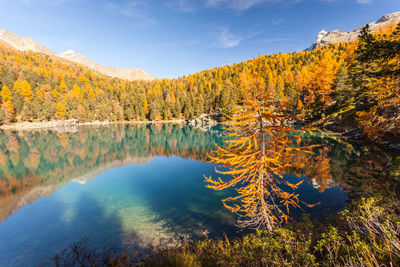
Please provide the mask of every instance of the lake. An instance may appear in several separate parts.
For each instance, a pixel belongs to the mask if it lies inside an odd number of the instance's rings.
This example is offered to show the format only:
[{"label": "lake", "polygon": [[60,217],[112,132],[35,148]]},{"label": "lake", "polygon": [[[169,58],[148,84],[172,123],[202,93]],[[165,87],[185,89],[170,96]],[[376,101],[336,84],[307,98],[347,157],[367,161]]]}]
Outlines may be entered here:
[{"label": "lake", "polygon": [[[223,207],[221,200],[234,194],[234,190],[216,191],[205,187],[204,176],[215,175],[215,165],[207,163],[207,154],[214,149],[215,143],[221,144],[227,135],[221,125],[207,131],[187,126],[168,124],[117,125],[94,127],[85,126],[66,129],[35,131],[14,131],[0,132],[0,266],[35,266],[45,262],[71,244],[85,238],[93,248],[105,248],[119,251],[134,250],[140,254],[148,252],[149,248],[178,244],[186,240],[194,240],[206,237],[221,238],[226,234],[230,237],[239,236],[243,232],[235,226],[235,216]],[[385,176],[385,162],[388,156],[369,149],[355,147],[332,137],[320,134],[308,138],[308,142],[320,145],[315,154],[306,164],[308,169],[297,175],[287,174],[284,178],[294,182],[304,180],[298,191],[302,200],[308,203],[321,203],[315,207],[292,211],[293,219],[299,219],[306,212],[313,219],[319,219],[336,213],[342,209],[348,199],[356,196],[363,187],[382,185],[381,178]],[[371,171],[380,173],[372,177]],[[322,168],[330,169],[321,173]]]}]

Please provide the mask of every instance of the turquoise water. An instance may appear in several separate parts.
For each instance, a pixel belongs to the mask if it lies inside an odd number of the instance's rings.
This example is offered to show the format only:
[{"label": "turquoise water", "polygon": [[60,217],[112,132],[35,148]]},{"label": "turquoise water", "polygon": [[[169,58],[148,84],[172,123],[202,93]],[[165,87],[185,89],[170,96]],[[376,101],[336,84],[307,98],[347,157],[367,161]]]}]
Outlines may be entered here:
[{"label": "turquoise water", "polygon": [[[194,240],[207,236],[215,238],[223,237],[225,233],[232,237],[240,235],[241,231],[235,225],[235,217],[221,205],[221,199],[234,194],[234,190],[216,191],[206,188],[203,175],[215,175],[215,166],[207,162],[207,153],[214,148],[214,143],[221,143],[226,133],[219,127],[209,131],[175,125],[143,125],[139,126],[115,125],[104,127],[83,127],[62,131],[2,132],[0,139],[0,266],[35,266],[48,260],[71,244],[86,238],[93,248],[105,248],[120,251],[131,249],[145,254],[149,248],[178,244],[185,240]],[[292,211],[293,218],[300,218],[305,212],[315,219],[325,217],[341,210],[357,185],[357,181],[347,179],[354,176],[350,167],[363,161],[359,153],[330,139],[320,139],[311,141],[322,143],[321,150],[310,169],[315,168],[315,172],[306,172],[303,176],[285,175],[286,179],[295,182],[305,180],[298,190],[302,200],[308,203],[322,202],[316,207]],[[331,167],[329,175],[321,177],[316,175],[323,162]]]}]

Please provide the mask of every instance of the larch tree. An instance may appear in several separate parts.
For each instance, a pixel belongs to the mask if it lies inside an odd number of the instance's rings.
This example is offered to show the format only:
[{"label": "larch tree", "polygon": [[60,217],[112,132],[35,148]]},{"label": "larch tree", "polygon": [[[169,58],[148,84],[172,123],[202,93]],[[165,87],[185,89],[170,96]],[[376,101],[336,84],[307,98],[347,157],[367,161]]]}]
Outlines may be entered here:
[{"label": "larch tree", "polygon": [[299,207],[303,203],[295,191],[301,183],[294,184],[284,179],[283,175],[290,169],[294,169],[298,166],[293,166],[294,160],[299,152],[308,154],[312,154],[312,146],[301,146],[301,134],[305,131],[312,131],[311,127],[298,128],[292,125],[294,121],[302,119],[302,115],[288,104],[286,97],[278,97],[275,90],[267,89],[260,72],[260,57],[258,57],[258,66],[253,73],[251,78],[252,82],[246,89],[247,94],[243,106],[237,108],[235,115],[231,117],[231,123],[229,127],[229,138],[222,147],[217,145],[215,153],[209,155],[211,162],[227,168],[227,170],[216,170],[220,174],[230,177],[225,180],[219,178],[215,180],[211,177],[205,177],[207,187],[217,190],[222,190],[237,186],[237,195],[223,200],[224,207],[239,215],[238,224],[241,227],[264,229],[271,231],[277,226],[288,220],[291,207]]},{"label": "larch tree", "polygon": [[13,100],[12,99],[12,94],[9,88],[5,85],[2,86],[1,95],[0,93],[2,100],[3,103],[9,101]]},{"label": "larch tree", "polygon": [[3,112],[4,120],[4,122],[10,122],[14,117],[14,106],[12,100],[12,94],[8,87],[5,85],[3,85],[1,92],[2,103],[1,108]]},{"label": "larch tree", "polygon": [[62,93],[65,93],[67,89],[67,87],[63,78],[60,83],[59,88]]},{"label": "larch tree", "polygon": [[20,85],[21,95],[23,96],[24,102],[29,101],[31,101],[33,98],[33,94],[31,86],[25,79]]},{"label": "larch tree", "polygon": [[66,108],[64,103],[60,102],[58,102],[56,106],[56,112],[57,118],[62,119],[64,119],[65,118]]}]

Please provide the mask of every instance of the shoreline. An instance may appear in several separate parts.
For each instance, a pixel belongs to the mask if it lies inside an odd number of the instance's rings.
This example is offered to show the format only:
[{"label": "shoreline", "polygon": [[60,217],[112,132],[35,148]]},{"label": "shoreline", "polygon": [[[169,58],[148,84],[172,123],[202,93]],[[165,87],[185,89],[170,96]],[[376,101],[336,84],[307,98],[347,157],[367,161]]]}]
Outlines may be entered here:
[{"label": "shoreline", "polygon": [[104,126],[114,124],[163,124],[167,123],[180,124],[187,124],[187,121],[182,119],[178,120],[172,120],[150,121],[103,121],[81,122],[72,118],[71,120],[56,120],[52,121],[32,122],[20,122],[12,124],[5,124],[0,126],[0,130],[6,130],[4,131],[11,130],[21,131],[28,130],[39,130],[54,129],[74,127],[81,126]]},{"label": "shoreline", "polygon": [[[183,119],[148,121],[102,121],[80,122],[76,119],[33,122],[20,122],[12,124],[6,124],[0,125],[0,130],[5,131],[20,131],[43,130],[52,130],[66,132],[73,131],[77,131],[76,127],[85,126],[105,126],[115,124],[168,124],[166,123],[186,125],[206,130],[218,124],[227,124],[227,122],[218,122],[214,120],[211,121],[213,122],[201,120],[203,115],[198,118],[190,120]],[[400,151],[400,143],[385,141],[382,140],[373,142],[364,137],[362,133],[356,128],[346,129],[339,127],[336,125],[321,126],[321,128],[338,135],[342,138],[350,139],[359,143],[371,144],[375,144],[384,148],[396,151]]]},{"label": "shoreline", "polygon": [[151,121],[100,121],[80,122],[76,119],[60,120],[45,121],[33,122],[16,122],[18,123],[0,125],[0,129],[5,131],[10,130],[20,131],[29,130],[59,129],[69,129],[74,127],[83,126],[102,126],[114,124],[166,124],[166,123],[187,125],[204,129],[208,129],[218,124],[218,122],[211,115],[207,114],[201,114],[198,118],[190,119],[155,120]]}]

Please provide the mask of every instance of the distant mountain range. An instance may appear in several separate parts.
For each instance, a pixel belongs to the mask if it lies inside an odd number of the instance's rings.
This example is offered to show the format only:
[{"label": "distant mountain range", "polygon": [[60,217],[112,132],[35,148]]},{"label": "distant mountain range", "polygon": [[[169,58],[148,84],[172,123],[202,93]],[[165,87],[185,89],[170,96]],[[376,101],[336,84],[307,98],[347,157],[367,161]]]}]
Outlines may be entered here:
[{"label": "distant mountain range", "polygon": [[84,56],[77,53],[71,50],[68,50],[57,55],[60,57],[84,65],[92,69],[109,76],[131,81],[136,80],[153,80],[154,78],[144,71],[140,69],[128,68],[130,69],[121,69],[111,66],[103,66],[98,63],[94,62],[90,60]]},{"label": "distant mountain range", "polygon": [[[29,50],[60,58],[69,62],[73,62],[81,64],[103,74],[113,77],[119,78],[130,81],[139,80],[154,80],[155,78],[151,76],[143,70],[134,68],[125,69],[121,69],[111,66],[103,66],[96,62],[94,62],[82,55],[70,50],[57,54],[51,50],[33,40],[32,38],[28,37],[23,38],[7,30],[0,29],[0,43],[4,42],[21,51],[27,51]],[[319,33],[316,40],[307,50],[312,50],[321,47],[321,46],[344,42],[350,42],[356,40],[358,37],[362,28],[361,27],[349,32],[345,32],[340,30],[335,30],[331,31],[323,30]],[[400,22],[400,12],[395,12],[384,16],[378,20],[369,24],[371,31],[373,32],[388,24]]]},{"label": "distant mountain range", "polygon": [[[312,50],[320,47],[325,45],[336,44],[344,42],[349,42],[354,41],[358,38],[360,33],[363,26],[361,27],[349,32],[344,32],[340,30],[335,30],[331,31],[323,30],[319,33],[316,40],[313,45],[306,50]],[[371,31],[374,32],[386,25],[394,23],[400,23],[400,12],[394,12],[396,13],[387,14],[378,20],[369,24]]]},{"label": "distant mountain range", "polygon": [[57,54],[51,50],[40,44],[34,41],[32,38],[28,37],[23,38],[14,33],[4,29],[0,29],[0,42],[4,42],[19,50],[24,51],[31,51],[46,54],[46,55],[58,57],[66,60],[81,64],[94,70],[100,73],[113,77],[119,78],[130,81],[139,80],[154,80],[155,78],[151,76],[143,70],[139,69],[132,68],[126,69],[121,69],[111,66],[103,66],[98,63],[92,61],[84,56],[74,52],[75,51],[70,50]]}]

